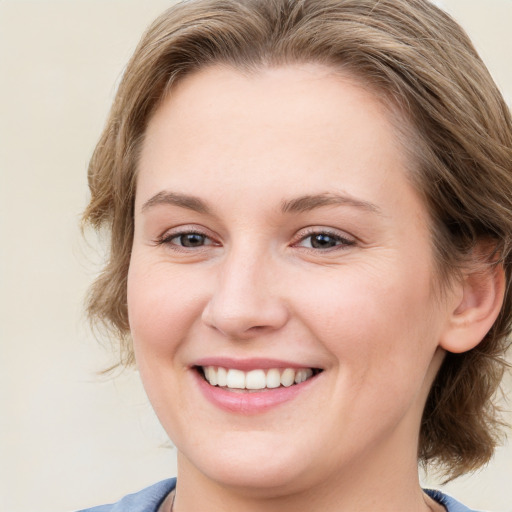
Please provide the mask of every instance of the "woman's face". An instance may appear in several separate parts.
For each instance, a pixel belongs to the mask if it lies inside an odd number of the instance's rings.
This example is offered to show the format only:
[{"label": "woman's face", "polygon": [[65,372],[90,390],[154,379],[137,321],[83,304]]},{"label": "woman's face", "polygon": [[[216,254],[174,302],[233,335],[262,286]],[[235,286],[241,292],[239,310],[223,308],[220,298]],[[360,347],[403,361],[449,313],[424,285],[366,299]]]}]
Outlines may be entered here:
[{"label": "woman's face", "polygon": [[356,83],[318,65],[266,69],[247,75],[227,67],[212,67],[183,79],[161,106],[149,124],[141,156],[135,205],[135,234],[128,280],[128,309],[136,357],[145,388],[161,422],[178,448],[180,471],[228,485],[289,491],[332,478],[381,475],[384,464],[390,472],[416,465],[417,439],[423,403],[442,356],[438,346],[447,324],[448,308],[433,296],[434,272],[427,211],[407,178],[407,162],[385,111],[375,97]]}]

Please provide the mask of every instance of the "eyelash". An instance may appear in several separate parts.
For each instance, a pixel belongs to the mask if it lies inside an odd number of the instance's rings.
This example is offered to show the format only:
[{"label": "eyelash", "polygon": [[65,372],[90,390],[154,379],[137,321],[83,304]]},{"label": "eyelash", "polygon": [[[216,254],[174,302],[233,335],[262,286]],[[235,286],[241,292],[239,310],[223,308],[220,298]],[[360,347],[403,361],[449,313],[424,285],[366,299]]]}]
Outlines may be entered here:
[{"label": "eyelash", "polygon": [[[156,245],[167,245],[172,246],[172,249],[176,251],[182,251],[186,252],[197,249],[201,249],[207,246],[214,246],[218,244],[212,240],[210,236],[203,232],[199,230],[195,229],[186,229],[179,231],[170,233],[166,233],[161,237],[156,240]],[[172,243],[172,240],[183,237],[188,235],[194,235],[202,237],[205,240],[209,240],[213,243],[204,244],[194,247],[187,247],[187,246],[175,243]]]},{"label": "eyelash", "polygon": [[[309,228],[305,233],[303,232],[292,244],[293,247],[297,247],[303,250],[316,253],[321,252],[329,252],[339,250],[344,250],[351,246],[355,245],[356,241],[341,235],[337,232],[326,229],[316,228]],[[219,244],[203,231],[196,229],[184,229],[174,232],[166,233],[156,240],[156,245],[167,245],[172,247],[172,250],[179,252],[187,252],[204,249],[204,247],[213,246],[218,246]],[[308,239],[311,239],[316,236],[328,237],[335,242],[334,246],[323,248],[300,245]],[[171,242],[174,240],[188,235],[197,236],[202,237],[203,241],[201,245],[189,247],[182,244]],[[206,239],[211,243],[204,243]]]},{"label": "eyelash", "polygon": [[[327,229],[311,228],[304,233],[300,235],[300,239],[292,245],[301,247],[305,250],[317,252],[327,252],[346,249],[351,246],[355,245],[356,241],[353,239],[343,236],[336,232]],[[336,243],[334,246],[322,249],[320,248],[308,247],[300,246],[299,244],[316,236],[322,236],[332,238]]]}]

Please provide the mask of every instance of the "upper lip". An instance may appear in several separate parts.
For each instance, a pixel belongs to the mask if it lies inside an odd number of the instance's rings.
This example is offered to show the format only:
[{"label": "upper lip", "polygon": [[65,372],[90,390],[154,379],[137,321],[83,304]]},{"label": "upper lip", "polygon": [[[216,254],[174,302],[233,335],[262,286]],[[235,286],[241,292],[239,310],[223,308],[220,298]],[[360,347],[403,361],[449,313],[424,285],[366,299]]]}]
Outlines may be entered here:
[{"label": "upper lip", "polygon": [[229,369],[236,369],[244,371],[248,371],[256,369],[268,369],[275,368],[282,369],[286,368],[299,369],[305,368],[320,369],[319,367],[306,364],[282,360],[266,358],[257,358],[235,359],[227,357],[207,357],[196,360],[191,367],[206,367],[210,366],[217,367],[221,367]]}]

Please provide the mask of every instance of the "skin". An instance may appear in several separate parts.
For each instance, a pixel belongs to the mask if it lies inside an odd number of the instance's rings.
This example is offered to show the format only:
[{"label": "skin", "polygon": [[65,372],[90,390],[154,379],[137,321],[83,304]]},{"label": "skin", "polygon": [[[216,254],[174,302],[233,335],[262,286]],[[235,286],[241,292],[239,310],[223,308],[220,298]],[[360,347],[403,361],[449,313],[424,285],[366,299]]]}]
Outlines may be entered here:
[{"label": "skin", "polygon": [[[176,86],[149,123],[141,155],[135,205],[135,232],[128,281],[128,308],[136,359],[146,391],[162,424],[177,447],[179,478],[175,511],[256,510],[388,511],[444,510],[425,497],[418,484],[416,452],[421,415],[426,397],[443,357],[442,343],[453,334],[452,316],[464,299],[460,287],[453,287],[441,300],[434,292],[435,276],[427,210],[407,177],[410,167],[386,112],[376,97],[350,79],[317,64],[265,69],[248,75],[227,67],[212,67],[187,77]],[[260,414],[247,415],[225,412],[208,401],[198,389],[193,362],[212,355],[236,358],[269,357],[324,370],[312,383],[293,400]],[[345,200],[300,211],[282,211],[282,203],[311,194],[326,197],[342,196]],[[208,208],[206,212],[189,203],[161,200],[163,191],[199,198]],[[328,249],[312,247],[312,233],[329,233],[334,245]],[[181,246],[180,234],[199,231],[203,243],[191,248]]]}]

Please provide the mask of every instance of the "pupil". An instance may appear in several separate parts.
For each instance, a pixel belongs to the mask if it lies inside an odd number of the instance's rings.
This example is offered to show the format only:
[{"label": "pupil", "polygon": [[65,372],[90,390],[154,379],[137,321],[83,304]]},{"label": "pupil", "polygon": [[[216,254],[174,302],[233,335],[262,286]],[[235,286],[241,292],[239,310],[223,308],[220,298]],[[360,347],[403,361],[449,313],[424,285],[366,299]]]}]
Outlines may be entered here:
[{"label": "pupil", "polygon": [[180,241],[183,246],[188,247],[196,247],[200,246],[204,244],[204,236],[200,234],[193,233],[189,233],[191,234],[182,235]]},{"label": "pupil", "polygon": [[312,239],[311,244],[313,248],[320,248],[318,249],[334,247],[336,244],[336,240],[332,237],[330,235],[322,234],[317,234],[319,235],[315,235]]}]

